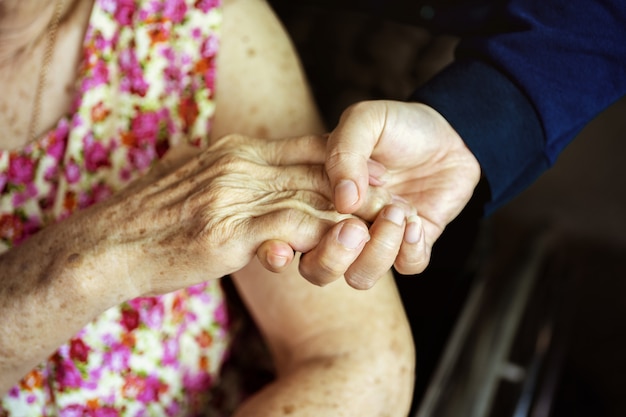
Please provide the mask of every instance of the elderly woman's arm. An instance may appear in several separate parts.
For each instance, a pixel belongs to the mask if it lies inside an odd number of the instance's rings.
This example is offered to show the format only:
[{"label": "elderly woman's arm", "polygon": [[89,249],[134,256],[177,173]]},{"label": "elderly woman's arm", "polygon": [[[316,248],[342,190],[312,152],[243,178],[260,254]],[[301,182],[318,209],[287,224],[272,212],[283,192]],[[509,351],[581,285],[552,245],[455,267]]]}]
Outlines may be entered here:
[{"label": "elderly woman's arm", "polygon": [[343,279],[322,288],[314,286],[302,279],[294,268],[282,274],[272,274],[255,262],[235,276],[236,284],[267,340],[274,356],[278,374],[277,379],[254,396],[238,410],[237,417],[257,417],[290,415],[299,417],[342,416],[379,416],[402,417],[407,415],[411,400],[415,358],[410,332],[392,277],[388,274],[370,291],[358,291],[348,286]]},{"label": "elderly woman's arm", "polygon": [[[414,353],[409,327],[390,272],[370,291],[358,291],[350,288],[343,279],[322,288],[308,283],[298,272],[296,262],[280,274],[269,273],[255,260],[244,269],[233,274],[236,286],[266,339],[273,354],[278,374],[277,379],[254,396],[238,410],[237,417],[291,416],[405,416],[410,405],[413,379]],[[276,138],[324,131],[291,44],[265,2],[261,0],[225,0],[224,23],[221,50],[219,57],[216,96],[218,100],[214,128],[215,137],[232,132]],[[299,153],[306,154],[309,150],[303,148]],[[396,226],[400,235],[404,227]]]},{"label": "elderly woman's arm", "polygon": [[[20,245],[0,254],[0,394],[4,393],[31,369],[97,315],[120,302],[144,295],[161,294],[231,273],[244,267],[254,256],[257,247],[265,240],[275,238],[287,241],[298,250],[310,249],[339,218],[331,212],[318,209],[329,199],[315,190],[324,189],[323,167],[273,167],[273,155],[303,147],[297,141],[269,141],[229,135],[209,150],[189,159],[179,154],[186,162],[180,165],[171,158],[149,174],[104,202],[76,214],[34,235]],[[323,150],[319,149],[319,159],[323,160]]]}]

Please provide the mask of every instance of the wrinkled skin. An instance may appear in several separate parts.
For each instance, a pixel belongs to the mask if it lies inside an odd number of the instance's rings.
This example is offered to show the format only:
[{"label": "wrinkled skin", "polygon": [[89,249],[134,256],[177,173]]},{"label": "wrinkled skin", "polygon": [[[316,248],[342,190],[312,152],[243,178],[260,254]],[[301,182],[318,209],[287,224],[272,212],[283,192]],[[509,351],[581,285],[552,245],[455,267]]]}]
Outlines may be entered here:
[{"label": "wrinkled skin", "polygon": [[[141,294],[160,294],[237,271],[250,262],[262,241],[278,239],[288,243],[294,251],[307,252],[316,246],[323,234],[339,221],[347,219],[358,227],[364,227],[357,219],[336,212],[330,200],[330,186],[323,167],[325,141],[314,137],[289,140],[269,141],[234,135],[229,135],[219,140],[207,150],[199,153],[192,149],[176,150],[146,176],[105,203],[107,223],[122,226],[108,235],[107,240],[111,245],[123,245],[125,250],[123,259]],[[362,216],[372,218],[389,194],[373,192],[375,196],[360,212]],[[175,265],[179,275],[176,280],[158,278]],[[296,152],[304,146],[313,151],[306,153]]]}]

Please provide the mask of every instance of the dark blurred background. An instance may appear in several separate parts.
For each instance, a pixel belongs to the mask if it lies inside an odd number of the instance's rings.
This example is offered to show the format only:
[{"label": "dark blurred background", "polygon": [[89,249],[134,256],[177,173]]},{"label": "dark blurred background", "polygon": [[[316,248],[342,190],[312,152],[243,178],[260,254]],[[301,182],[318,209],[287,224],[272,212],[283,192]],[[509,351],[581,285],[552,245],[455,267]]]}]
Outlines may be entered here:
[{"label": "dark blurred background", "polygon": [[[425,416],[580,416],[609,417],[626,415],[622,378],[626,373],[626,180],[624,155],[626,150],[626,100],[621,100],[592,122],[562,155],[555,166],[528,190],[488,219],[481,219],[480,205],[474,202],[448,228],[434,249],[432,264],[421,277],[397,277],[416,342],[418,364],[413,412]],[[377,2],[388,5],[378,13],[363,13],[369,2],[312,0],[299,2],[270,0],[297,47],[325,122],[332,129],[344,108],[357,101],[371,99],[405,99],[410,93],[453,59],[453,50],[458,40],[457,22],[464,22],[466,29],[479,24],[484,12],[472,2]],[[468,307],[469,299],[476,301],[473,311]],[[511,312],[514,305],[519,307],[517,316]],[[497,363],[495,350],[503,353]]]}]

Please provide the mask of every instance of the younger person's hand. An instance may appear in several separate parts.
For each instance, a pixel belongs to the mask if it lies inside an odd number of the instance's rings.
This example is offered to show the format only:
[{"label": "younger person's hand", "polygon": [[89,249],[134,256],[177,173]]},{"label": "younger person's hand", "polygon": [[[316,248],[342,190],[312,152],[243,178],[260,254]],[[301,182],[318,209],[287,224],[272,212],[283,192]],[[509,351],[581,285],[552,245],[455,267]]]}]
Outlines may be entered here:
[{"label": "younger person's hand", "polygon": [[[302,274],[313,282],[325,282],[337,277],[338,271],[343,271],[349,284],[355,288],[364,289],[371,287],[386,268],[393,264],[400,274],[420,274],[429,264],[432,247],[447,225],[460,213],[471,197],[481,175],[479,163],[457,133],[439,113],[424,104],[389,101],[369,101],[351,106],[344,112],[337,127],[331,132],[327,147],[326,169],[334,192],[333,198],[336,209],[343,213],[356,213],[368,199],[368,185],[382,187],[394,196],[402,207],[417,208],[417,214],[409,215],[406,222],[396,225],[394,220],[401,219],[392,207],[384,209],[370,228],[370,238],[357,258],[352,263],[338,255],[340,246],[326,235],[324,243],[302,259],[300,269]],[[339,237],[340,226],[335,226],[332,233]]]}]

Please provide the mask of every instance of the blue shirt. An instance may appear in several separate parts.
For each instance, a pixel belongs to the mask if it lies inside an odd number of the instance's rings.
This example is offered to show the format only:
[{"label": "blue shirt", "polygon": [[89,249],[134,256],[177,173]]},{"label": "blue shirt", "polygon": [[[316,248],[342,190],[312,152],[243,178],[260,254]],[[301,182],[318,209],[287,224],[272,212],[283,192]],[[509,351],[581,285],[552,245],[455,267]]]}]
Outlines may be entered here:
[{"label": "blue shirt", "polygon": [[558,155],[594,117],[626,94],[626,0],[512,0],[498,3],[490,12],[483,30],[473,28],[464,35],[457,49],[455,62],[415,92],[410,99],[426,103],[441,113],[457,131],[477,158],[490,187],[491,197],[485,208],[487,215],[522,191],[555,162]]}]

